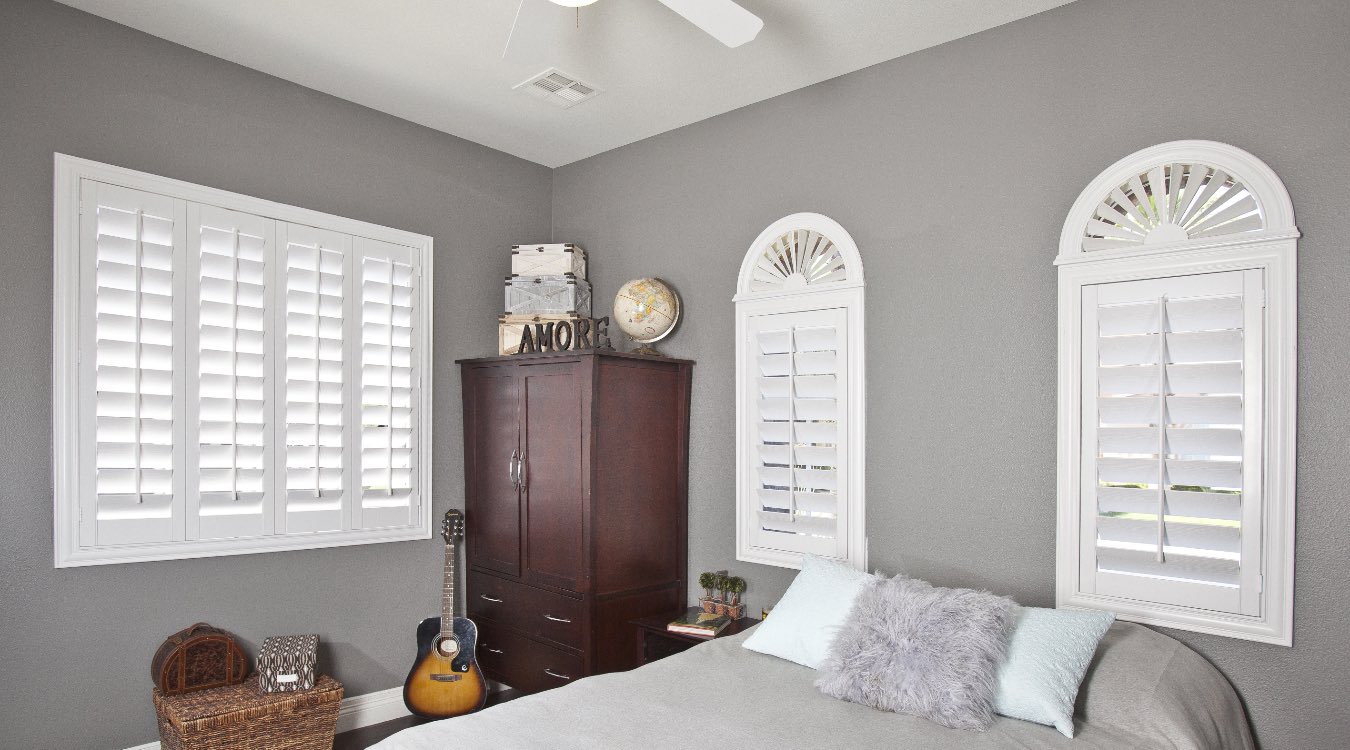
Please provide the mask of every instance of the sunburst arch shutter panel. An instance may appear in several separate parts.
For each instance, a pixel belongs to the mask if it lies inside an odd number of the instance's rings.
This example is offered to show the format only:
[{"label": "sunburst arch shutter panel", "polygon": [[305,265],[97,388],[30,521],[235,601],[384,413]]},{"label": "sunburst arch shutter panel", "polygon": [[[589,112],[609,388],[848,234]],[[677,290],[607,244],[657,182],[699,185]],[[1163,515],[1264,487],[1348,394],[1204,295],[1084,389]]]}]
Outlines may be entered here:
[{"label": "sunburst arch shutter panel", "polygon": [[189,360],[188,395],[194,417],[188,421],[188,464],[192,471],[188,494],[187,539],[215,539],[259,536],[274,533],[273,347],[271,315],[273,290],[274,221],[262,217],[200,204],[188,204],[188,274],[191,291],[187,314]]},{"label": "sunburst arch shutter panel", "polygon": [[1099,204],[1084,231],[1082,246],[1084,251],[1125,249],[1133,246],[1164,244],[1256,231],[1266,228],[1261,208],[1252,192],[1238,179],[1222,170],[1197,163],[1159,164],[1131,178],[1117,187]]},{"label": "sunburst arch shutter panel", "polygon": [[861,262],[851,237],[837,223],[817,214],[794,214],[770,226],[754,241],[743,262],[737,298],[738,458],[738,559],[797,568],[802,554],[814,554],[865,567],[863,450],[864,418],[863,288]]},{"label": "sunburst arch shutter panel", "polygon": [[[1251,270],[1095,285],[1084,288],[1084,395],[1084,436],[1096,450],[1085,452],[1082,498],[1085,537],[1095,539],[1096,555],[1082,558],[1084,587],[1096,593],[1244,615],[1258,614],[1257,585],[1243,587],[1243,576],[1257,570],[1260,556],[1259,514],[1261,477],[1259,460],[1246,460],[1246,436],[1260,436],[1260,412],[1245,405],[1261,403],[1262,271]],[[1255,520],[1244,533],[1244,519],[1250,514]]]},{"label": "sunburst arch shutter panel", "polygon": [[420,273],[414,248],[363,238],[356,238],[360,333],[357,365],[359,437],[359,503],[354,507],[356,528],[400,527],[413,523],[418,515],[417,418],[421,374],[417,367],[415,323]]},{"label": "sunburst arch shutter panel", "polygon": [[284,415],[285,455],[284,489],[277,513],[281,533],[333,531],[350,528],[349,431],[348,319],[351,313],[349,281],[352,237],[338,233],[295,224],[281,224],[278,229],[285,302],[277,307],[285,340],[279,342],[284,354],[284,386],[279,397]]},{"label": "sunburst arch shutter panel", "polygon": [[184,296],[184,203],[164,196],[86,180],[81,183],[80,255],[82,308],[93,311],[81,319],[81,394],[93,408],[83,410],[80,455],[91,457],[80,465],[80,546],[120,545],[175,541],[183,539],[184,497],[183,444],[176,436],[186,414],[181,371]]}]

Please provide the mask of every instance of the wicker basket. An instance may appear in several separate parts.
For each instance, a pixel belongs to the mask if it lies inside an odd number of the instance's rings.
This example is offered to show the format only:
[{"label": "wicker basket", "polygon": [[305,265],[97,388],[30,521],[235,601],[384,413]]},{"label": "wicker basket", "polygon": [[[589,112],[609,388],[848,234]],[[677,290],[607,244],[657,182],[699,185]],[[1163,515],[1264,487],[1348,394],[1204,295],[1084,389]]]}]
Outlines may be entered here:
[{"label": "wicker basket", "polygon": [[332,750],[343,686],[330,676],[320,676],[313,690],[283,693],[260,693],[255,675],[241,684],[166,697],[156,688],[153,695],[160,733],[162,750]]}]

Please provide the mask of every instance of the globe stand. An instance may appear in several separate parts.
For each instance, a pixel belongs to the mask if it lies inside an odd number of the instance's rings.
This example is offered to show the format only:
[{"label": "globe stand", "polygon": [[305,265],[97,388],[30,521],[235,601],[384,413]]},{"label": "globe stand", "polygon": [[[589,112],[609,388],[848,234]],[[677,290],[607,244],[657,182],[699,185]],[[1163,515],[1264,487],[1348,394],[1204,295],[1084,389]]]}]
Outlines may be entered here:
[{"label": "globe stand", "polygon": [[631,351],[631,353],[644,356],[665,356],[655,348],[649,344],[644,344]]}]

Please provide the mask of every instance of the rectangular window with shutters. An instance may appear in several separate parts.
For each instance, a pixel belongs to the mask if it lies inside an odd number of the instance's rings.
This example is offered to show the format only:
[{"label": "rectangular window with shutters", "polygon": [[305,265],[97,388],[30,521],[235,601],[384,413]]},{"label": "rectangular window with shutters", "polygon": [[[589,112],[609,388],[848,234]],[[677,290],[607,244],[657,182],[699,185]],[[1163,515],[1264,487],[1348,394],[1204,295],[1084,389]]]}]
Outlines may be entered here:
[{"label": "rectangular window with shutters", "polygon": [[54,351],[55,558],[57,567],[246,553],[430,538],[430,438],[418,429],[429,422],[431,397],[421,381],[430,368],[431,238],[101,164],[56,155]]},{"label": "rectangular window with shutters", "polygon": [[1228,252],[1228,258],[1129,259],[1061,266],[1061,363],[1059,605],[1103,609],[1136,621],[1283,644],[1291,642],[1292,466],[1286,459],[1292,430],[1292,310],[1282,258],[1276,248]]}]

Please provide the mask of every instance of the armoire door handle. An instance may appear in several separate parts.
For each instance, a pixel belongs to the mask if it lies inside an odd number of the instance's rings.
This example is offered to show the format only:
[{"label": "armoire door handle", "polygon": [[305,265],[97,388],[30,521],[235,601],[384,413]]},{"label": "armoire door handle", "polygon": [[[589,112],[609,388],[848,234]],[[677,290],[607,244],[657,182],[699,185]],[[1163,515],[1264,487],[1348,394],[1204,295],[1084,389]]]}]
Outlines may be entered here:
[{"label": "armoire door handle", "polygon": [[519,489],[523,490],[527,488],[526,470],[526,455],[522,452],[517,461],[517,485]]},{"label": "armoire door handle", "polygon": [[509,463],[508,472],[514,487],[520,488],[520,483],[518,471],[519,461],[519,450],[513,450]]}]

